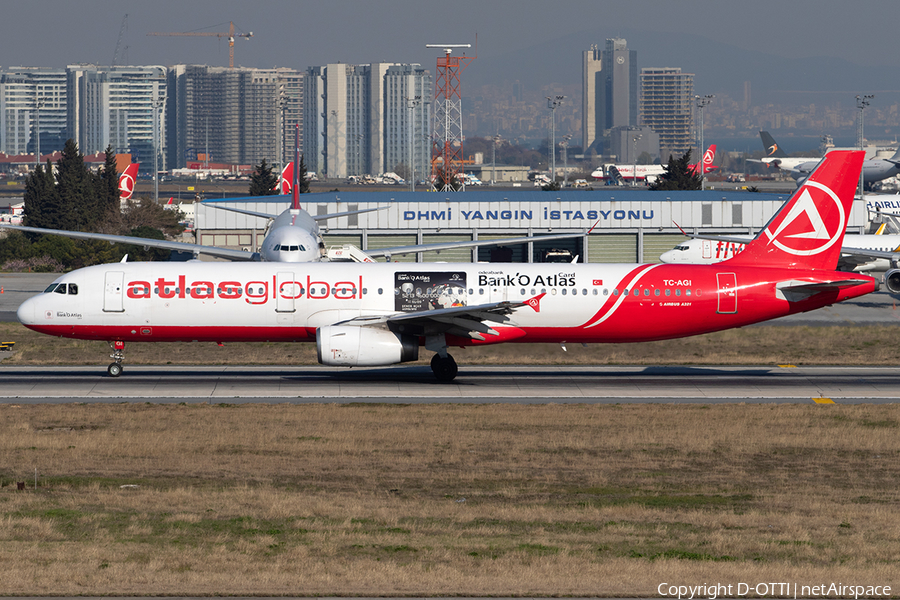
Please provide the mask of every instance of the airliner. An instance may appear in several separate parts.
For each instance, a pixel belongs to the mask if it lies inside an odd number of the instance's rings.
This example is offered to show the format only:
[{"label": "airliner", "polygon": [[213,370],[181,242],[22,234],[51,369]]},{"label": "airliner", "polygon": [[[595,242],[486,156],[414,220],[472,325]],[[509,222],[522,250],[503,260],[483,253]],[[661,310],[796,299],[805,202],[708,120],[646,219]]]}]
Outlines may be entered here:
[{"label": "airliner", "polygon": [[[787,157],[769,133],[765,131],[760,131],[760,136],[768,156],[760,160],[750,159],[754,162],[761,162],[775,165],[785,171],[800,184],[818,164],[821,159],[802,157]],[[864,161],[862,169],[863,184],[867,186],[890,177],[900,175],[900,147],[894,154],[888,159],[877,158]]]},{"label": "airliner", "polygon": [[244,264],[184,262],[117,263],[82,268],[60,276],[41,294],[24,301],[16,315],[26,327],[47,335],[109,342],[113,350],[107,372],[112,377],[122,373],[126,343],[168,341],[248,342],[283,341],[316,343],[318,362],[330,366],[388,366],[418,359],[421,347],[432,353],[431,368],[438,381],[451,381],[459,372],[449,348],[504,343],[602,343],[650,341],[683,337],[733,328],[822,307],[876,291],[877,281],[866,275],[835,270],[864,154],[858,151],[839,151],[831,153],[738,256],[714,265],[633,264],[385,263],[362,265],[352,263]]},{"label": "airliner", "polygon": [[[654,164],[650,165],[616,164],[607,164],[599,167],[590,174],[594,179],[606,179],[612,177],[616,179],[627,180],[635,179],[635,173],[638,180],[653,181],[666,172],[663,165]],[[703,155],[704,174],[719,168],[712,164],[714,160],[716,151],[716,145],[712,143]],[[693,175],[697,174],[699,167],[699,162],[689,165],[689,172]]]},{"label": "airliner", "polygon": [[[868,235],[846,234],[837,267],[839,271],[867,272],[874,271],[885,272],[900,258],[900,235],[890,235],[872,234]],[[679,244],[659,257],[661,261],[668,264],[713,264],[736,256],[743,250],[752,238],[751,236],[710,236],[709,238],[695,237]]]},{"label": "airliner", "polygon": [[[529,242],[568,239],[585,235],[568,233],[489,240],[433,243],[384,248],[364,251],[351,245],[327,249],[317,223],[342,216],[380,210],[373,208],[314,216],[302,208],[299,201],[299,187],[293,163],[299,164],[299,146],[294,161],[285,166],[277,185],[282,192],[291,194],[292,206],[277,215],[230,207],[215,207],[270,220],[266,235],[257,253],[221,247],[119,235],[40,228],[0,223],[0,227],[26,232],[57,235],[78,239],[87,239],[129,244],[191,254],[195,258],[204,255],[236,261],[293,263],[341,261],[358,262],[375,262],[376,258],[384,257],[389,260],[393,256],[452,249],[524,244]],[[120,190],[129,189],[128,198],[133,191],[133,178],[138,168],[135,162],[119,177]],[[128,173],[134,167],[129,184]]]}]

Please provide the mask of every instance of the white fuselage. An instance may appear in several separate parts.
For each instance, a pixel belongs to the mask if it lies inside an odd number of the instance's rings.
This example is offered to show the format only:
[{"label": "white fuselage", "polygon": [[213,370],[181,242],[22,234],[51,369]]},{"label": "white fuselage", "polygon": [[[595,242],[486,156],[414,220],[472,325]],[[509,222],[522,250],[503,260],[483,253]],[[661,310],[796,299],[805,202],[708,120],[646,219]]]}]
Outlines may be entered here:
[{"label": "white fuselage", "polygon": [[[692,239],[681,243],[674,248],[662,254],[659,259],[664,263],[673,264],[713,264],[729,259],[738,254],[744,249],[745,245],[737,242],[700,239]],[[900,246],[900,235],[869,235],[847,234],[844,238],[844,247],[887,252],[895,252]],[[871,260],[854,265],[851,270],[858,272],[877,271],[885,271],[891,267],[890,261],[886,259],[873,257]],[[843,268],[840,262],[838,268]],[[753,238],[747,237],[747,241]]]}]

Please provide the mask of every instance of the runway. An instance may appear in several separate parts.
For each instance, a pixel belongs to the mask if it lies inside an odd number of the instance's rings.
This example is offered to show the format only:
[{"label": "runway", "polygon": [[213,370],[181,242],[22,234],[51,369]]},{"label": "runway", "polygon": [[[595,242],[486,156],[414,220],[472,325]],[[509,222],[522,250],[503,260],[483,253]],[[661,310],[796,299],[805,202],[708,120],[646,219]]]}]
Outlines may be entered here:
[{"label": "runway", "polygon": [[435,403],[801,403],[894,403],[900,396],[900,368],[816,367],[765,366],[751,367],[576,367],[462,366],[458,378],[451,383],[437,383],[426,366],[342,369],[319,367],[127,367],[120,378],[107,377],[103,366],[91,367],[10,367],[1,369],[0,401],[5,403],[116,402],[309,403],[319,402],[420,404]]}]

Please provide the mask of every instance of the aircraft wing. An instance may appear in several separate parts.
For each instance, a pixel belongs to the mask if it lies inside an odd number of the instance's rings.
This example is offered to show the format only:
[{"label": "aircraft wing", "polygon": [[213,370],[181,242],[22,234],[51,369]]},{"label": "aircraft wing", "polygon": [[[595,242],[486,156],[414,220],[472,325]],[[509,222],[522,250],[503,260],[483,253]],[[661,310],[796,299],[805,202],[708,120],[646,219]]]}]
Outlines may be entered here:
[{"label": "aircraft wing", "polygon": [[676,226],[680,229],[682,234],[691,239],[702,239],[714,241],[718,241],[741,244],[746,244],[753,240],[756,237],[751,235],[743,236],[735,236],[719,235],[696,233],[691,233],[685,232],[676,222]]},{"label": "aircraft wing", "polygon": [[211,246],[129,236],[49,229],[1,224],[0,228],[8,229],[26,232],[55,235],[77,239],[99,240],[114,243],[130,244],[147,248],[156,248],[173,251],[190,253],[196,256],[200,254],[241,261],[260,261],[260,254]]},{"label": "aircraft wing", "polygon": [[900,248],[890,251],[856,248],[843,246],[841,249],[842,261],[845,255],[852,258],[858,259],[860,264],[872,259],[882,258],[892,262],[896,262],[900,261]]},{"label": "aircraft wing", "polygon": [[371,317],[362,317],[339,323],[340,325],[363,326],[378,326],[385,325],[393,331],[401,331],[415,335],[425,336],[443,333],[485,342],[486,336],[495,336],[507,339],[518,337],[525,334],[514,326],[501,328],[502,333],[487,323],[511,324],[510,314],[520,307],[529,306],[539,312],[540,301],[544,294],[522,301],[503,301],[472,306],[463,306]]},{"label": "aircraft wing", "polygon": [[[262,218],[275,219],[278,215],[270,214],[233,207],[223,206],[213,203],[209,203],[204,205],[215,208],[239,213]],[[319,215],[309,215],[316,221],[322,221],[338,217],[375,211],[384,209],[388,207],[377,207],[372,208]]]},{"label": "aircraft wing", "polygon": [[577,233],[557,234],[537,236],[500,239],[453,242],[446,242],[366,250],[366,254],[372,257],[389,257],[393,255],[404,255],[413,253],[465,248],[505,245],[514,245],[532,242],[568,239],[582,237],[586,233]]}]

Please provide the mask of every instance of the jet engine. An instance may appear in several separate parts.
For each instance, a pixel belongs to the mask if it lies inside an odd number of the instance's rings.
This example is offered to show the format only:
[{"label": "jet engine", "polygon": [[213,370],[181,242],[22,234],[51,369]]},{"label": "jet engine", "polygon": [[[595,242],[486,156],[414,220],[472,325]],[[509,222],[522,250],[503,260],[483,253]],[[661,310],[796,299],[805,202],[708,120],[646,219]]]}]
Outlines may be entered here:
[{"label": "jet engine", "polygon": [[386,329],[341,325],[332,325],[318,328],[316,334],[317,360],[320,364],[331,366],[382,366],[417,360],[419,347],[418,336],[396,334]]},{"label": "jet engine", "polygon": [[884,273],[883,282],[887,290],[892,294],[900,294],[900,269],[894,268]]}]

